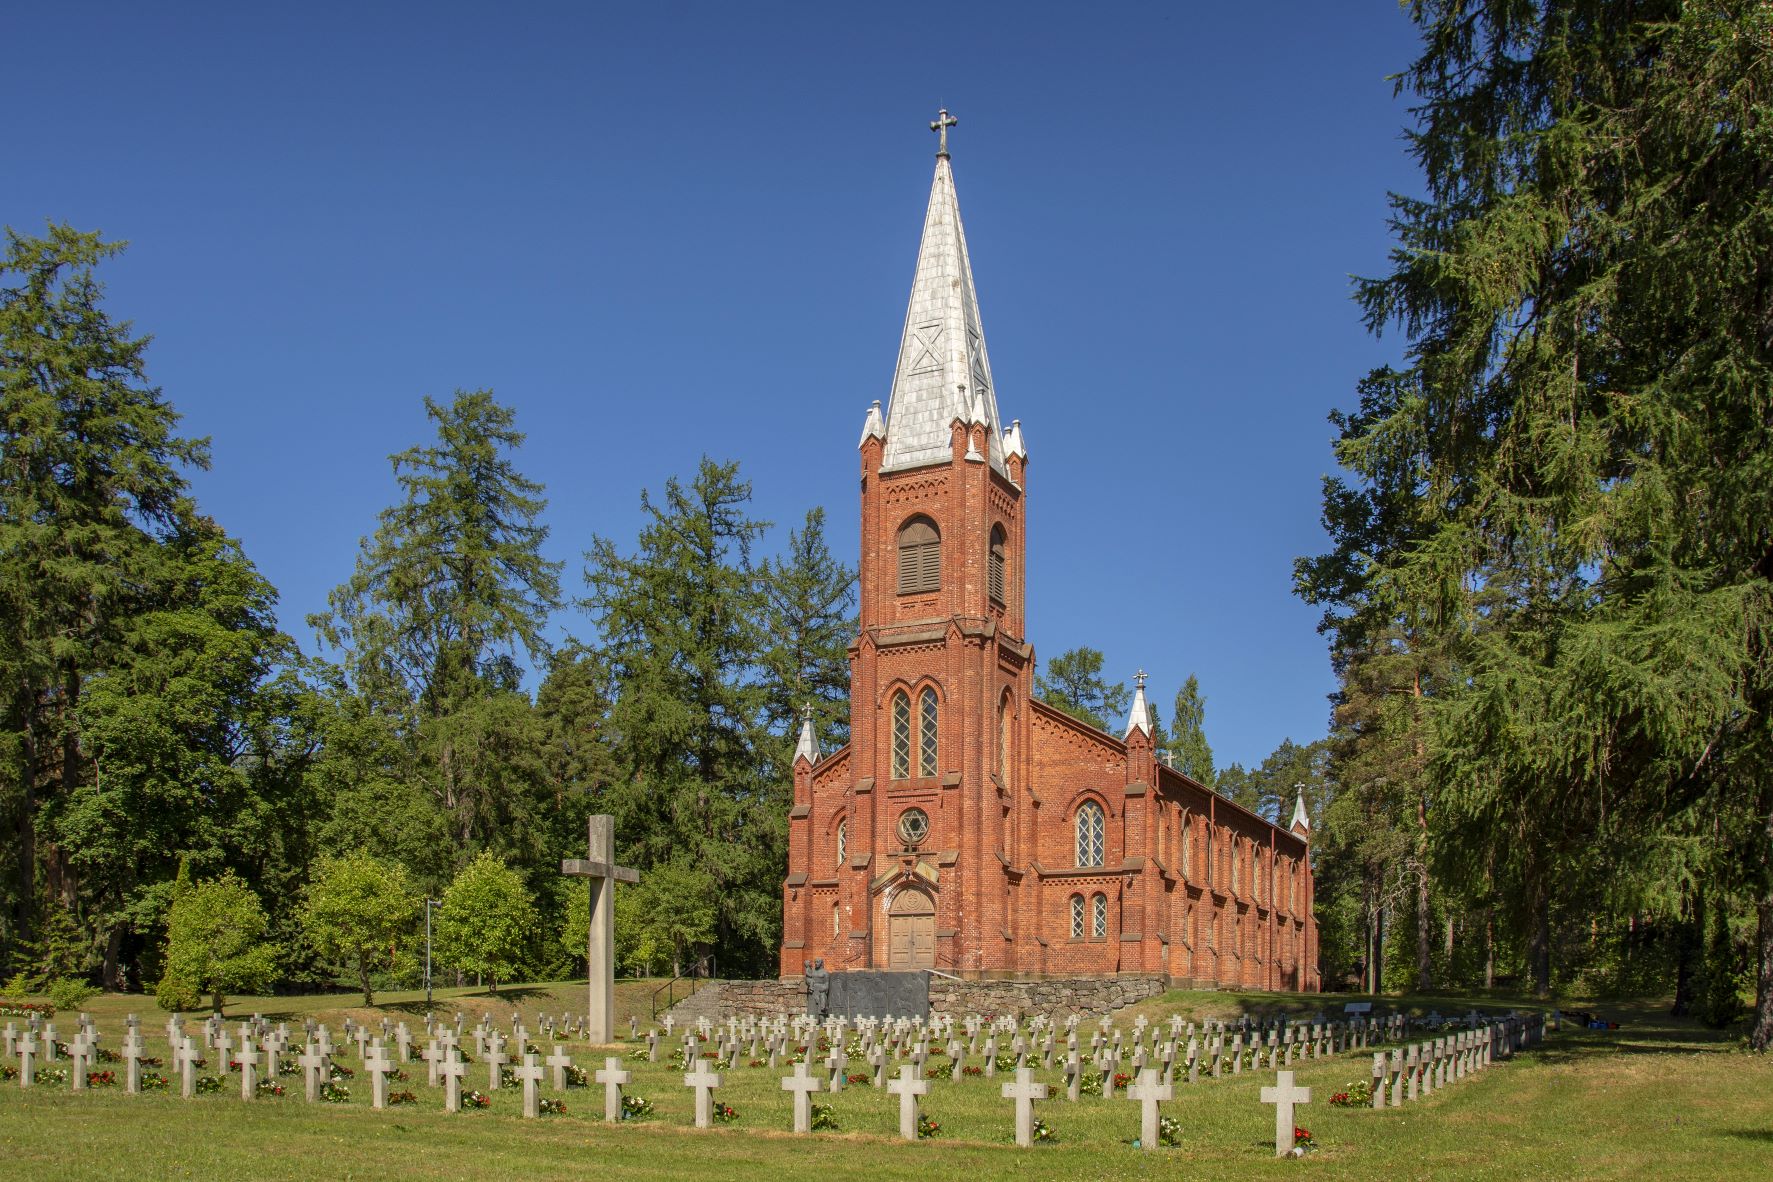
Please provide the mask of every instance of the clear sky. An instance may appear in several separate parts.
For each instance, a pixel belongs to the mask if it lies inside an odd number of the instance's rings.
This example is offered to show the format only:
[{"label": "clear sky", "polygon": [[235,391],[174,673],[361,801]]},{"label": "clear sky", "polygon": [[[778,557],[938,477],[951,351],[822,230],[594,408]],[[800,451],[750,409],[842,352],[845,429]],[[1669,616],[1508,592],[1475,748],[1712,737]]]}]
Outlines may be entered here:
[{"label": "clear sky", "polygon": [[1399,345],[1364,334],[1348,278],[1385,269],[1387,191],[1416,187],[1399,134],[1410,116],[1386,79],[1414,56],[1414,33],[1392,0],[1248,4],[327,4],[60,3],[13,6],[0,94],[9,115],[0,222],[35,233],[51,218],[133,243],[106,271],[111,311],[154,335],[150,375],[215,451],[196,493],[281,591],[283,625],[312,648],[303,620],[350,571],[358,541],[395,495],[387,455],[427,438],[420,397],[491,386],[530,435],[519,466],[548,487],[551,556],[566,560],[574,589],[591,533],[632,541],[641,489],[692,471],[700,455],[738,459],[755,485],[757,514],[785,526],[826,505],[834,550],[855,561],[857,440],[868,403],[887,396],[933,163],[929,121],[943,104],[961,119],[950,144],[1002,415],[1022,420],[1029,451],[1029,632],[1041,656],[1088,643],[1120,678],[1146,667],[1163,714],[1183,677],[1199,674],[1218,762],[1257,762],[1281,740],[1322,736],[1332,682],[1314,611],[1290,596],[1292,558],[1320,550],[1319,480],[1333,464],[1325,415]]}]

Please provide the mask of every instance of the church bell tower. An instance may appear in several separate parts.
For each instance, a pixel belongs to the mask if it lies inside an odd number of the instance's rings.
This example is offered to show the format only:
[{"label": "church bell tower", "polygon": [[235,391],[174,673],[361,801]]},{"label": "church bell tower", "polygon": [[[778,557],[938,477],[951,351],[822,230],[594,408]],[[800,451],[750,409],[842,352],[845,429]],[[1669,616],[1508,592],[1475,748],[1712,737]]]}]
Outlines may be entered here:
[{"label": "church bell tower", "polygon": [[941,137],[906,318],[886,410],[877,401],[867,414],[859,446],[861,496],[860,631],[851,653],[851,773],[840,894],[849,934],[847,952],[833,968],[932,969],[973,974],[1014,969],[1011,935],[1015,873],[1006,854],[1016,826],[1015,790],[1022,783],[1034,654],[1023,640],[1027,455],[1018,423],[1002,426],[946,141],[957,123],[945,110],[931,126]]}]

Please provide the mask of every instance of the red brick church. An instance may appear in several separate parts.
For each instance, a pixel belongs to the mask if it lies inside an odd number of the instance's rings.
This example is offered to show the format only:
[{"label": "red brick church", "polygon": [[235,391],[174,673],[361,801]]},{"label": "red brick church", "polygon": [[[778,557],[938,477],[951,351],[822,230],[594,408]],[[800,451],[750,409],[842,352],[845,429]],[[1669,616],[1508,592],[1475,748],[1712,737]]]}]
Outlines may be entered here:
[{"label": "red brick church", "polygon": [[1029,465],[1019,420],[1002,427],[946,145],[946,112],[935,172],[888,408],[868,411],[860,443],[861,507],[860,632],[851,649],[851,742],[822,756],[805,725],[794,764],[780,972],[795,977],[817,957],[831,970],[928,968],[966,977],[1164,974],[1179,982],[1285,991],[1320,989],[1308,821],[1301,799],[1285,829],[1230,802],[1156,758],[1142,682],[1121,739],[1072,718],[1033,698],[1035,655],[1025,631],[1026,518]]}]

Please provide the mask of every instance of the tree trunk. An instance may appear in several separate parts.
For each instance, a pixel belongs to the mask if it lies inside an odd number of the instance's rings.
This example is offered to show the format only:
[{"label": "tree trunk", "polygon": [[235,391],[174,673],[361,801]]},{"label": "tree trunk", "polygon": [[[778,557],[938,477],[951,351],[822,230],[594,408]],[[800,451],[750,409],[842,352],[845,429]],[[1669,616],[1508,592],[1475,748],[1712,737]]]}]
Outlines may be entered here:
[{"label": "tree trunk", "polygon": [[1430,904],[1430,886],[1427,860],[1427,834],[1425,808],[1419,804],[1419,830],[1417,856],[1416,906],[1417,910],[1416,988],[1417,992],[1428,992],[1433,986],[1432,957],[1432,932],[1433,920]]},{"label": "tree trunk", "polygon": [[1536,998],[1544,999],[1550,997],[1550,932],[1549,899],[1544,886],[1536,881],[1533,890],[1529,952],[1531,979],[1533,993]]},{"label": "tree trunk", "polygon": [[111,925],[107,934],[101,977],[102,985],[105,990],[113,992],[121,992],[123,988],[121,972],[120,957],[124,933],[124,923],[118,922]]},{"label": "tree trunk", "polygon": [[1755,1010],[1750,1036],[1751,1049],[1763,1052],[1773,1050],[1773,893],[1764,893],[1756,906],[1758,923],[1756,940],[1757,984]]},{"label": "tree trunk", "polygon": [[1484,983],[1486,989],[1493,989],[1495,985],[1495,950],[1494,911],[1493,907],[1485,907],[1485,966]]}]

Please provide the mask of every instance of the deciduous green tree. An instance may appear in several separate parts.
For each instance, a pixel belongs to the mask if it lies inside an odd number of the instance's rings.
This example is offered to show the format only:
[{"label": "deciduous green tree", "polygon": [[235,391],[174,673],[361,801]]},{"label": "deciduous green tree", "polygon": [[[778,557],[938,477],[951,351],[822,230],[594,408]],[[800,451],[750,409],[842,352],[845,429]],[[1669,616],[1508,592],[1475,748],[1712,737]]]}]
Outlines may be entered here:
[{"label": "deciduous green tree", "polygon": [[214,1011],[222,1011],[229,993],[268,991],[277,968],[276,949],[266,940],[269,923],[258,897],[230,870],[216,879],[195,883],[177,897],[170,910],[163,976],[156,991],[160,1006],[169,1009],[190,1009],[207,993]]},{"label": "deciduous green tree", "polygon": [[1176,695],[1168,748],[1173,767],[1203,784],[1211,786],[1215,783],[1213,754],[1204,732],[1205,699],[1200,690],[1197,677],[1191,673]]},{"label": "deciduous green tree", "polygon": [[538,927],[535,906],[522,877],[490,853],[481,853],[461,870],[444,893],[437,913],[433,938],[438,958],[464,972],[486,976],[494,992],[501,980],[509,980],[521,970]]},{"label": "deciduous green tree", "polygon": [[312,881],[307,890],[302,916],[303,926],[311,944],[322,956],[356,974],[365,1006],[374,1005],[370,974],[373,966],[391,964],[397,944],[410,934],[419,902],[404,867],[359,851],[321,859],[312,869]]}]

